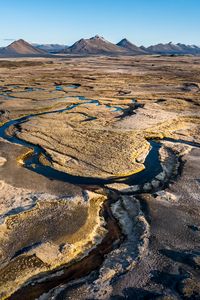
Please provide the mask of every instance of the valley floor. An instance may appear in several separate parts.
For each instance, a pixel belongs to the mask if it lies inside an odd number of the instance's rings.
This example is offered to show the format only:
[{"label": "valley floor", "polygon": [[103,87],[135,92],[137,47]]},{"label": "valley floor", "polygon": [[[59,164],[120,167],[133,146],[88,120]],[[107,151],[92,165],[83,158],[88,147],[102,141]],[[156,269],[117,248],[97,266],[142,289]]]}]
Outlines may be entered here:
[{"label": "valley floor", "polygon": [[0,59],[0,299],[151,299],[200,299],[200,238],[199,202],[200,198],[199,161],[200,151],[200,57],[183,56],[177,57],[164,56],[68,57],[61,58]]}]

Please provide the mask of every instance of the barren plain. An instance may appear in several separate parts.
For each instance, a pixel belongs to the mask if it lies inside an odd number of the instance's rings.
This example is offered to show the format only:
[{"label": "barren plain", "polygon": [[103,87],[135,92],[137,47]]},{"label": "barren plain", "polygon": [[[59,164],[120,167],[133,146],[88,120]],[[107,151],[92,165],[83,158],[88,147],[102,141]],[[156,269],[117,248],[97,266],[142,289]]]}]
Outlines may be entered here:
[{"label": "barren plain", "polygon": [[200,178],[199,174],[200,154],[200,58],[193,56],[93,56],[89,57],[21,58],[0,60],[0,299],[57,299],[109,299],[113,300],[130,299],[200,299]]}]

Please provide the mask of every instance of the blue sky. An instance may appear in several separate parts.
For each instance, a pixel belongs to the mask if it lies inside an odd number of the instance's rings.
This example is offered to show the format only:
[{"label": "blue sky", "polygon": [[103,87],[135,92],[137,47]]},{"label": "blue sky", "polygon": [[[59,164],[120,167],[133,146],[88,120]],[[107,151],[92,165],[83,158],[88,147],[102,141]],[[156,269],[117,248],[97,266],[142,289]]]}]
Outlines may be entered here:
[{"label": "blue sky", "polygon": [[87,38],[98,34],[115,43],[124,37],[138,45],[148,45],[163,42],[180,42],[200,45],[200,0],[0,0],[0,47],[9,44],[12,40],[22,38],[30,42],[45,43],[58,43],[70,45],[74,42],[82,37]]}]

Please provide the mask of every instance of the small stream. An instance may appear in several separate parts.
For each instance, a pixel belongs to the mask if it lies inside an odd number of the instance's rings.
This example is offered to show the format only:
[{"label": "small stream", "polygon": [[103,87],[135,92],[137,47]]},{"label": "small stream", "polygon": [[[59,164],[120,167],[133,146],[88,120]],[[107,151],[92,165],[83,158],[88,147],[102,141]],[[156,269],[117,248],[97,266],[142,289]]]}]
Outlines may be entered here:
[{"label": "small stream", "polygon": [[[55,85],[55,89],[49,93],[54,93],[57,91],[61,91],[66,92],[65,89],[69,89],[69,91],[72,90],[77,89],[82,85],[78,84],[72,84],[68,85]],[[13,91],[9,89],[5,90],[4,89],[3,87],[0,87],[0,92],[1,90],[0,97],[0,98],[3,97],[3,100],[7,100],[18,99],[17,97],[12,95]],[[88,103],[94,104],[97,106],[101,105],[99,101],[97,100],[92,100],[83,96],[78,96],[80,95],[75,96],[72,95],[64,97],[64,99],[73,98],[83,101],[91,101]],[[25,93],[41,91],[46,91],[46,89],[45,88],[29,87],[24,87],[24,90],[20,91],[16,91],[15,93]],[[116,106],[106,105],[104,106],[112,111],[112,112],[123,111],[123,108],[119,107],[121,106]],[[21,87],[17,85],[10,85],[9,87],[13,88],[11,89],[17,89]],[[131,103],[134,103],[136,107],[136,100],[132,98]],[[51,98],[51,100],[57,100],[57,98]],[[59,99],[63,99],[62,97]]]}]

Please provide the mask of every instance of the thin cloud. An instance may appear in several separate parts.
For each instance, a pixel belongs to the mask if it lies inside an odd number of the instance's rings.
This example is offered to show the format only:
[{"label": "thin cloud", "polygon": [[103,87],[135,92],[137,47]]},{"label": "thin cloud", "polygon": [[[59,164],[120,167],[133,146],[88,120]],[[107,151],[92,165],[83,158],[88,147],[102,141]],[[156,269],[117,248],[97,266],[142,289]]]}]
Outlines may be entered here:
[{"label": "thin cloud", "polygon": [[14,41],[16,39],[10,38],[4,38],[3,41]]}]

